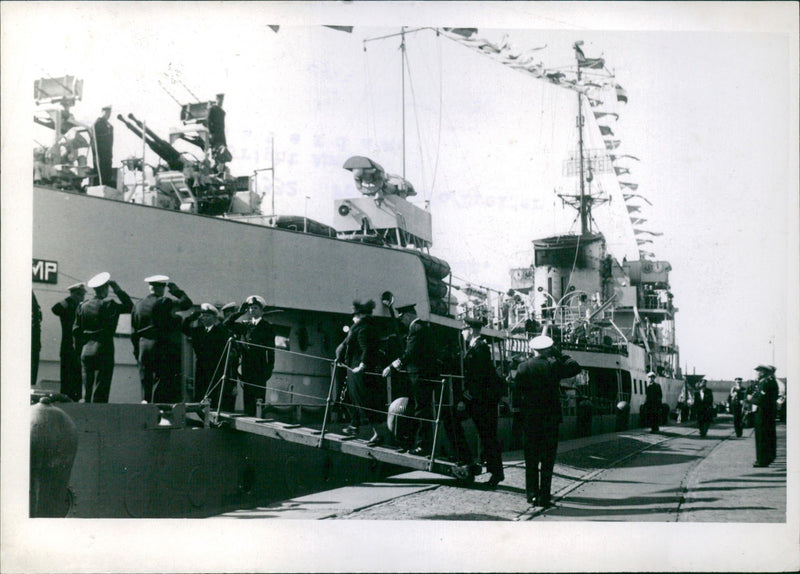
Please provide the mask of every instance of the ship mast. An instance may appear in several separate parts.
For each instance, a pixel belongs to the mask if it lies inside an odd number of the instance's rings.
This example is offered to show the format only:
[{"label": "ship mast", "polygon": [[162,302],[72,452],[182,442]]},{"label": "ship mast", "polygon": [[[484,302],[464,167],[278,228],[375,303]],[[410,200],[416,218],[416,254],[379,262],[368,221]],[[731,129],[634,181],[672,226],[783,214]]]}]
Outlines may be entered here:
[{"label": "ship mast", "polygon": [[[577,154],[572,153],[565,163],[565,175],[578,176],[579,188],[577,195],[557,193],[560,198],[578,212],[580,221],[580,235],[589,235],[593,234],[592,223],[592,207],[595,203],[602,204],[608,200],[598,195],[592,195],[591,188],[595,170],[602,172],[607,171],[607,162],[604,150],[591,150],[587,153],[585,146],[584,129],[586,127],[585,116],[583,112],[583,93],[577,92],[577,98],[578,108],[576,120],[578,131],[578,147]],[[578,41],[574,45],[577,63],[577,83],[580,84],[582,77],[582,62],[583,56],[580,46],[582,42]]]},{"label": "ship mast", "polygon": [[[579,210],[581,226],[581,236],[589,232],[591,207],[590,198],[586,192],[584,174],[585,175],[583,133],[584,119],[582,109],[581,93],[577,91],[578,111],[577,123],[578,131],[579,175],[580,196],[579,199]],[[579,46],[575,44],[577,64],[577,79],[579,84],[581,79],[581,68],[578,54]],[[590,175],[589,181],[592,180]]]}]

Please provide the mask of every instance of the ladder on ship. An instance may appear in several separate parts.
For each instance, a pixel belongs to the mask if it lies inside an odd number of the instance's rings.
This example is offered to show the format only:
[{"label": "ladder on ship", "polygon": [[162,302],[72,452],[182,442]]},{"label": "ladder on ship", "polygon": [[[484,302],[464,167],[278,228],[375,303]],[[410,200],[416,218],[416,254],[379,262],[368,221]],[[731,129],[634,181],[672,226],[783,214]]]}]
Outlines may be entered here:
[{"label": "ladder on ship", "polygon": [[318,448],[416,470],[421,470],[454,477],[463,483],[471,483],[479,472],[477,465],[459,465],[453,462],[433,457],[416,456],[405,452],[400,452],[392,446],[368,446],[367,441],[332,431],[323,432],[322,430],[295,423],[282,422],[272,418],[252,417],[237,413],[220,412],[216,417],[217,422],[225,424],[238,431],[306,446],[310,448]]},{"label": "ladder on ship", "polygon": [[[237,431],[314,448],[327,450],[416,470],[421,470],[453,477],[465,484],[473,482],[475,476],[481,473],[482,467],[477,464],[462,464],[436,457],[446,387],[452,384],[453,374],[432,382],[438,385],[437,399],[434,403],[435,419],[417,419],[418,424],[433,424],[433,450],[428,456],[415,455],[398,447],[385,444],[370,446],[368,441],[340,433],[334,428],[338,425],[330,423],[330,414],[334,406],[349,406],[335,396],[337,369],[348,369],[342,364],[332,360],[332,365],[330,382],[323,420],[319,428],[280,420],[265,415],[266,406],[260,399],[256,407],[256,417],[238,412],[227,412],[219,409],[207,411],[210,424],[217,426],[225,426]],[[218,393],[221,399],[225,385],[236,384],[223,374],[208,391],[204,403],[208,404],[210,392]],[[399,425],[399,419],[415,419],[415,417],[401,413],[389,414],[388,410],[379,412],[396,417]],[[226,347],[223,373],[228,373],[227,363],[233,338]],[[248,344],[238,340],[237,345]],[[391,403],[391,390],[387,395]]]}]

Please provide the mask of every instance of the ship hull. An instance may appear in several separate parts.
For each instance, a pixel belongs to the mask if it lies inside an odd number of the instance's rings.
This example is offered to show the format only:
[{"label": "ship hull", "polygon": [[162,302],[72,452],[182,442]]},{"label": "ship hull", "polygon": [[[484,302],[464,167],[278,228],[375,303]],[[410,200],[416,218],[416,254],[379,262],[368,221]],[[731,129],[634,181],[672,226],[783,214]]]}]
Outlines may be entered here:
[{"label": "ship hull", "polygon": [[[60,322],[48,310],[66,295],[66,286],[106,270],[135,300],[146,294],[143,278],[160,272],[169,275],[196,303],[242,301],[250,294],[261,294],[276,312],[267,316],[279,331],[275,369],[264,398],[265,408],[295,421],[321,421],[330,387],[332,359],[349,319],[353,299],[380,301],[383,291],[392,291],[397,305],[416,303],[420,316],[431,321],[440,341],[458,349],[460,322],[430,313],[428,279],[424,263],[415,253],[309,234],[34,187],[33,259],[55,263],[56,273],[34,280],[34,292],[44,312],[40,374],[36,389],[58,392]],[[166,418],[157,405],[139,404],[142,397],[130,337],[129,315],[122,315],[115,339],[115,367],[109,405],[67,403],[60,406],[74,419],[79,431],[78,453],[70,481],[70,517],[203,517],[399,472],[401,468],[224,428],[193,425],[174,412]],[[587,370],[638,373],[645,363],[637,357],[569,350]],[[518,419],[508,407],[500,409],[499,434],[505,451],[522,448]],[[592,414],[591,434],[620,430],[614,409],[599,408]],[[567,397],[560,434],[565,439],[580,433],[575,404]],[[185,341],[182,362],[186,398],[192,397],[192,353]],[[474,453],[479,451],[473,422],[463,424]],[[638,423],[636,402],[625,425]],[[378,305],[377,322],[390,321]],[[498,338],[502,333],[487,330],[488,336]],[[516,348],[509,340],[505,348]]]},{"label": "ship hull", "polygon": [[157,405],[139,404],[93,404],[65,403],[57,405],[76,423],[79,435],[79,447],[70,478],[68,517],[123,518],[207,517],[235,509],[255,507],[309,493],[380,478],[400,471],[399,467],[378,462],[352,458],[340,453],[311,448],[224,428],[208,428],[187,424],[181,404],[171,413],[162,413]]}]

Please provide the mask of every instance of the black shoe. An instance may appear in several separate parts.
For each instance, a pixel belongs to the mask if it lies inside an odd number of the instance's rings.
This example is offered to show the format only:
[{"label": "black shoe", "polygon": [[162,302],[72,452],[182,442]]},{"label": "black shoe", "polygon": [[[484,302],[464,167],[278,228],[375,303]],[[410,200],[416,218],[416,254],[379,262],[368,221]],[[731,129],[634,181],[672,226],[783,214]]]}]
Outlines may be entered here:
[{"label": "black shoe", "polygon": [[408,453],[417,456],[427,457],[430,455],[429,454],[422,446],[414,448]]},{"label": "black shoe", "polygon": [[553,502],[549,499],[545,499],[547,500],[542,500],[538,502],[537,506],[539,506],[543,508],[550,508],[555,506]]},{"label": "black shoe", "polygon": [[349,426],[345,427],[341,430],[341,434],[348,436],[354,436],[358,435],[359,430],[358,427],[356,427],[352,425],[347,425]]},{"label": "black shoe", "polygon": [[529,504],[532,506],[536,506],[537,498],[534,496],[528,496],[527,499],[528,504]]},{"label": "black shoe", "polygon": [[496,488],[499,483],[504,480],[504,475],[500,474],[492,474],[488,482],[487,481],[487,486],[490,488]]},{"label": "black shoe", "polygon": [[751,465],[755,468],[764,468],[770,466],[767,464],[763,464],[756,462]]}]

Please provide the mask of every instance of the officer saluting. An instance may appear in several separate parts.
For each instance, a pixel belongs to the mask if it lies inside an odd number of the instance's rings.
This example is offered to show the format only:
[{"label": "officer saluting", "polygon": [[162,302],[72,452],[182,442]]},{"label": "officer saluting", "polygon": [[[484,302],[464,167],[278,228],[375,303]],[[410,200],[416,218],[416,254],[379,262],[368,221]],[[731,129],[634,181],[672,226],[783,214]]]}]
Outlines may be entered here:
[{"label": "officer saluting", "polygon": [[[239,310],[231,314],[223,323],[226,328],[237,335],[242,344],[240,348],[244,411],[247,415],[255,416],[257,399],[265,397],[267,383],[273,371],[275,362],[275,331],[272,324],[262,318],[267,305],[263,297],[256,295],[250,295],[245,301]],[[241,322],[236,321],[247,312],[247,319]]]},{"label": "officer saluting", "polygon": [[[86,402],[108,403],[114,365],[114,336],[120,314],[131,312],[133,305],[130,298],[110,276],[108,272],[102,272],[90,279],[86,285],[95,291],[94,297],[82,303],[77,311],[73,333],[76,344],[81,347],[82,376]],[[108,298],[109,286],[120,301]]]},{"label": "officer saluting", "polygon": [[560,380],[577,375],[581,369],[577,362],[559,351],[550,337],[542,335],[531,339],[529,345],[536,355],[519,366],[515,380],[521,405],[525,438],[524,450],[526,471],[526,497],[530,504],[544,507],[551,506],[551,485],[558,444],[558,427],[562,419],[560,393]]},{"label": "officer saluting", "polygon": [[[185,311],[192,307],[192,302],[186,294],[165,275],[154,275],[144,279],[149,287],[149,294],[137,303],[133,310],[131,320],[133,331],[131,339],[138,362],[144,400],[150,402],[178,402],[182,400],[182,394],[179,376],[180,372],[181,318],[174,313],[178,310]],[[164,294],[168,287],[171,297]]]}]

